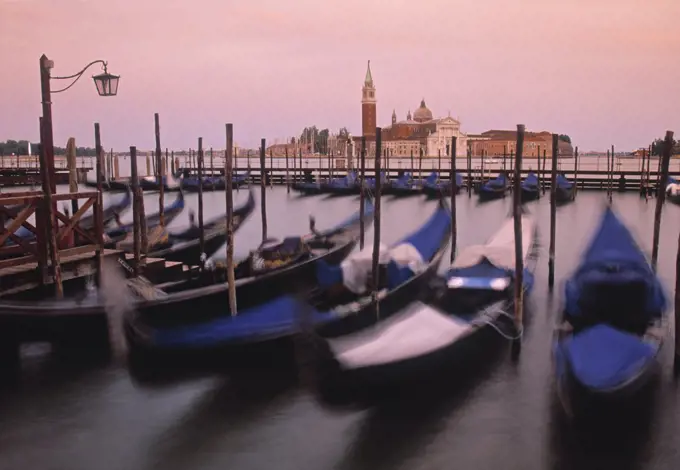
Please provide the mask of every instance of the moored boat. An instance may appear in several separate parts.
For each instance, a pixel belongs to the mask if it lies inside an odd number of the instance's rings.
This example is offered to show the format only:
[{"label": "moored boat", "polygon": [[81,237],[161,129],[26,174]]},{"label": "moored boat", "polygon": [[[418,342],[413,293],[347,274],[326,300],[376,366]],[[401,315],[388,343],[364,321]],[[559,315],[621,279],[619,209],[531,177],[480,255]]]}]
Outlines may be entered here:
[{"label": "moored boat", "polygon": [[672,203],[680,205],[680,184],[675,178],[668,176],[668,183],[666,186],[666,196],[668,200]]},{"label": "moored boat", "polygon": [[[165,286],[163,296],[151,302],[142,302],[134,312],[129,312],[124,319],[126,337],[131,350],[137,359],[188,358],[196,355],[202,356],[224,348],[228,349],[289,335],[296,324],[296,313],[288,310],[287,306],[293,305],[291,294],[308,291],[316,284],[316,262],[323,261],[332,265],[340,263],[352,251],[358,239],[361,216],[355,214],[334,228],[322,232],[314,231],[305,237],[289,237],[278,243],[268,241],[236,266],[236,296],[238,304],[238,315],[231,316],[228,300],[228,290],[223,269],[219,269],[211,280],[206,277]],[[372,216],[373,206],[368,202],[363,219],[369,225]]]},{"label": "moored boat", "polygon": [[574,200],[576,187],[574,183],[570,181],[562,174],[558,172],[557,177],[556,193],[555,195],[557,204],[565,204]]},{"label": "moored boat", "polygon": [[[321,397],[324,402],[335,405],[339,404],[370,405],[387,398],[394,398],[406,389],[416,389],[424,383],[452,381],[461,382],[473,363],[472,369],[479,370],[490,349],[515,333],[512,318],[514,304],[513,297],[515,256],[513,219],[509,218],[495,235],[484,245],[469,246],[462,251],[445,276],[436,278],[419,298],[411,298],[396,306],[396,311],[391,317],[381,319],[371,326],[355,325],[339,333],[331,328],[320,329],[320,334],[325,340],[326,357],[319,372]],[[536,225],[533,217],[525,214],[522,218],[523,255],[525,262],[523,289],[528,293],[533,285],[533,273],[536,257]]]},{"label": "moored boat", "polygon": [[592,418],[600,413],[613,410],[620,414],[643,399],[658,370],[658,359],[664,339],[663,327],[665,316],[666,298],[661,284],[632,235],[611,208],[607,206],[602,216],[599,227],[584,254],[580,264],[565,284],[565,299],[561,320],[554,339],[554,361],[557,392],[567,414],[576,417],[587,416]]},{"label": "moored boat", "polygon": [[[433,181],[431,179],[432,174],[424,183],[422,190],[428,199],[434,199],[438,197],[451,195],[451,181],[439,181],[437,173],[432,173],[437,175],[437,179]],[[456,177],[456,194],[460,193],[461,188],[464,184],[462,175],[456,172],[455,179]]]},{"label": "moored boat", "polygon": [[521,181],[520,185],[521,189],[521,201],[526,202],[535,200],[539,199],[540,195],[539,181],[535,173],[530,172],[525,179]]},{"label": "moored boat", "polygon": [[485,183],[479,188],[478,196],[480,201],[487,201],[501,198],[505,196],[509,188],[509,181],[507,175],[502,171],[496,178]]},{"label": "moored boat", "polygon": [[[116,244],[122,242],[132,234],[134,227],[134,223],[130,223],[119,225],[105,231],[104,236],[105,247],[110,248],[114,248]],[[183,210],[185,206],[184,194],[181,190],[174,201],[164,207],[163,218],[166,225],[176,218]],[[148,232],[160,224],[160,211],[146,217],[146,226]]]},{"label": "moored boat", "polygon": [[[195,225],[178,232],[171,232],[166,230],[158,237],[159,242],[149,248],[149,257],[167,259],[165,260],[180,262],[187,265],[199,265],[202,256],[209,258],[221,247],[225,244],[227,237],[226,219],[224,215],[220,215],[204,223],[204,240],[203,251],[201,251],[199,226]],[[235,234],[252,213],[255,206],[254,190],[250,189],[247,202],[233,210],[233,228]]]},{"label": "moored boat", "polygon": [[421,184],[422,182],[414,180],[413,176],[410,172],[406,172],[402,176],[383,187],[382,194],[389,195],[400,198],[401,197],[407,197],[419,194],[421,193]]}]

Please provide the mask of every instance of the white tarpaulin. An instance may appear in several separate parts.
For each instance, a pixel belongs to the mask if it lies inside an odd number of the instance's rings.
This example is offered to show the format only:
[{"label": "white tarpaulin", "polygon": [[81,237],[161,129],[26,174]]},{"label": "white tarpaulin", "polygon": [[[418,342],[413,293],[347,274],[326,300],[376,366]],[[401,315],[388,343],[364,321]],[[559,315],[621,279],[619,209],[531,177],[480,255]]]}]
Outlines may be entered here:
[{"label": "white tarpaulin", "polygon": [[[344,285],[352,292],[356,294],[361,294],[365,293],[368,279],[372,272],[372,245],[367,245],[364,249],[352,255],[342,262],[340,266],[342,271]],[[411,244],[401,244],[391,249],[381,243],[379,246],[378,261],[380,265],[385,265],[394,260],[398,265],[407,266],[415,273],[421,272],[424,268],[425,264],[418,250]]]},{"label": "white tarpaulin", "polygon": [[381,322],[373,328],[339,338],[329,340],[330,347],[339,363],[345,368],[358,368],[386,364],[425,355],[453,343],[473,330],[475,326],[461,321],[426,304],[414,302],[408,309]]},{"label": "white tarpaulin", "polygon": [[[511,270],[515,268],[514,225],[513,218],[508,218],[504,224],[496,234],[484,245],[475,245],[465,248],[456,258],[452,266],[453,269],[470,267],[479,264],[485,257],[492,264],[497,267]],[[526,259],[533,242],[533,233],[535,229],[535,223],[533,217],[524,214],[521,221],[522,227],[522,247],[523,259]]]},{"label": "white tarpaulin", "polygon": [[677,195],[680,191],[680,184],[674,183],[670,183],[672,184],[667,185],[666,190],[667,194],[672,195]]}]

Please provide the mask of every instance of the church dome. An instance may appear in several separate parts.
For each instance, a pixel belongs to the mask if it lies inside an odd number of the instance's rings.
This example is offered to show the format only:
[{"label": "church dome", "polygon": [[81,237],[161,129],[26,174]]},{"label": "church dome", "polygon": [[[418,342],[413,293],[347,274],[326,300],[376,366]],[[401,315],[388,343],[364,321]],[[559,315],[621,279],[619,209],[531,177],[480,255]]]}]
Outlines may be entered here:
[{"label": "church dome", "polygon": [[423,122],[432,120],[433,118],[432,112],[428,109],[425,103],[424,98],[421,102],[420,106],[413,114],[413,120],[419,122]]}]

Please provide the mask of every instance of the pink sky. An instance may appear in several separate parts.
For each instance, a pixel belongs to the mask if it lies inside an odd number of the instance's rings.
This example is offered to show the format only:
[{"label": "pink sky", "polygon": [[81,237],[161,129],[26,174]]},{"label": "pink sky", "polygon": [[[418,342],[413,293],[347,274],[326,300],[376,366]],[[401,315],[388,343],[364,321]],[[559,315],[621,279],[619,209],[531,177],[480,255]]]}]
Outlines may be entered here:
[{"label": "pink sky", "polygon": [[306,124],[360,133],[360,98],[366,63],[370,59],[378,96],[378,125],[388,126],[393,108],[401,119],[424,98],[436,117],[450,114],[461,119],[463,131],[475,133],[494,128],[513,128],[521,122],[530,130],[546,130],[569,134],[581,150],[602,149],[613,144],[620,149],[633,149],[663,135],[667,129],[680,131],[680,1],[676,0],[410,0],[238,0],[0,0],[1,97],[0,141],[8,138],[38,140],[37,122],[40,114],[39,59],[42,52],[55,61],[54,75],[70,75],[95,58],[108,59],[110,72],[122,75],[117,98],[99,98],[89,77],[100,69],[96,68],[66,93],[53,96],[55,144],[65,146],[68,137],[75,137],[78,145],[93,145],[93,122],[100,121],[104,146],[124,151],[132,144],[143,150],[154,147],[153,112],[160,112],[162,147],[195,149],[198,136],[203,136],[206,147],[224,147],[224,123],[233,121],[236,144],[255,147],[262,136],[272,140],[298,134]]}]

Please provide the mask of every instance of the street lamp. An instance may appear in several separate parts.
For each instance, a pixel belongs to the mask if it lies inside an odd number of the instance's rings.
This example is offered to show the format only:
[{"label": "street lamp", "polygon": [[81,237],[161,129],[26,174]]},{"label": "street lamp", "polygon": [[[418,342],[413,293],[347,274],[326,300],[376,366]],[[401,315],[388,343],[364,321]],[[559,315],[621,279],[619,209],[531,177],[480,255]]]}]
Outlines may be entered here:
[{"label": "street lamp", "polygon": [[[51,94],[63,92],[72,87],[92,65],[101,64],[103,68],[103,73],[92,77],[95,83],[97,91],[100,96],[116,96],[120,77],[115,75],[109,74],[107,70],[107,62],[100,60],[96,60],[89,63],[79,72],[70,76],[52,77],[50,71],[54,66],[54,62],[50,60],[43,54],[40,58],[41,88],[43,117],[42,115],[41,144],[44,154],[46,166],[45,170],[49,172],[51,191],[56,192],[53,137],[51,103]],[[52,91],[50,85],[50,80],[73,80],[67,87]]]}]

